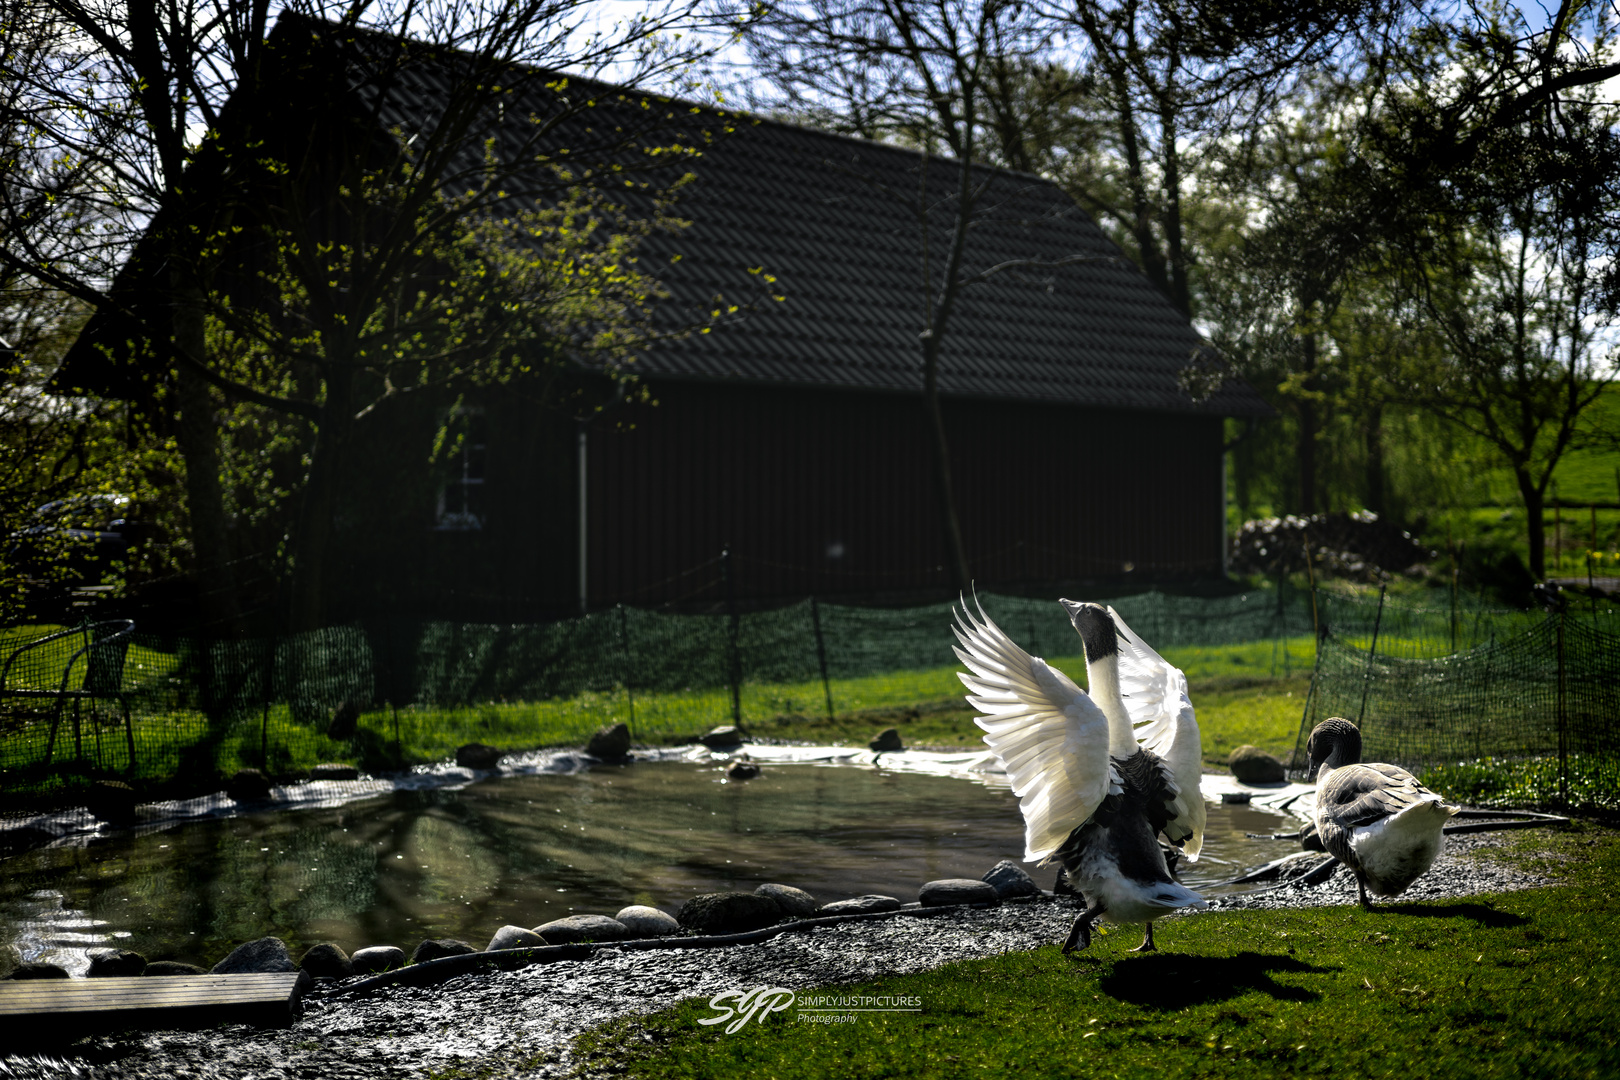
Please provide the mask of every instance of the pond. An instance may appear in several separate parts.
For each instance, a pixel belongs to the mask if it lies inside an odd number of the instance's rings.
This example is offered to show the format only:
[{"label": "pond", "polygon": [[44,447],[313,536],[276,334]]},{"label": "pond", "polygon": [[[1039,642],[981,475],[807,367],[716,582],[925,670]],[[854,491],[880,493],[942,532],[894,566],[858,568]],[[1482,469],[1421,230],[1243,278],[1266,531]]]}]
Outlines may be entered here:
[{"label": "pond", "polygon": [[[1004,788],[954,777],[878,769],[771,763],[751,781],[726,781],[723,762],[673,760],[596,766],[577,772],[503,776],[452,788],[399,790],[337,807],[217,817],[34,851],[0,861],[0,942],[15,944],[27,960],[57,963],[82,974],[90,948],[114,945],[160,958],[210,965],[243,941],[270,934],[284,938],[295,956],[317,941],[334,941],[349,951],[377,943],[411,948],[424,937],[456,937],[481,948],[501,925],[533,926],[572,913],[612,913],[639,902],[674,912],[691,895],[778,881],[806,889],[823,902],[875,892],[913,901],[922,882],[945,877],[979,877],[996,862],[1023,853],[1022,823],[1015,798]],[[1246,841],[1244,831],[1273,832],[1283,821],[1265,810],[1212,804],[1204,858],[1183,870],[1184,881],[1198,889],[1298,848],[1294,843]],[[1056,869],[1026,867],[1049,889]]]}]

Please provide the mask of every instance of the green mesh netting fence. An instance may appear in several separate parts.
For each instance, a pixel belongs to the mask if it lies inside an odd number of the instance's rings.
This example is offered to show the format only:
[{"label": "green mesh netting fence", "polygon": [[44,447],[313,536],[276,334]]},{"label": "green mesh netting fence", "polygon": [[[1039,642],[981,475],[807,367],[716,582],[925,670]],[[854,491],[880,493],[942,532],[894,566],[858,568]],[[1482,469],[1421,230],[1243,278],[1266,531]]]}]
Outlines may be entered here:
[{"label": "green mesh netting fence", "polygon": [[[99,777],[127,779],[148,790],[202,788],[235,767],[256,766],[282,772],[321,761],[348,761],[376,771],[446,757],[465,741],[485,741],[505,748],[582,742],[603,722],[627,721],[637,739],[695,734],[722,722],[835,711],[842,682],[953,668],[950,604],[883,610],[808,601],[741,615],[694,615],[621,608],[549,624],[496,626],[421,622],[368,623],[273,639],[213,642],[145,634],[127,624],[97,624],[45,636],[19,627],[0,633],[0,781],[7,796],[38,802]],[[1223,598],[1178,597],[1150,591],[1112,601],[1139,634],[1165,648],[1309,636],[1310,594],[1286,585]],[[988,612],[1036,655],[1076,656],[1079,639],[1054,601],[986,594],[979,598]],[[896,681],[892,705],[961,693],[947,672],[927,683]]]},{"label": "green mesh netting fence", "polygon": [[1295,751],[1295,764],[1303,764],[1305,739],[1312,726],[1331,715],[1350,718],[1362,729],[1364,759],[1400,764],[1451,795],[1477,804],[1538,805],[1620,810],[1620,618],[1611,610],[1593,610],[1577,604],[1557,613],[1395,603],[1373,595],[1322,591],[1317,597],[1320,631],[1315,672]]}]

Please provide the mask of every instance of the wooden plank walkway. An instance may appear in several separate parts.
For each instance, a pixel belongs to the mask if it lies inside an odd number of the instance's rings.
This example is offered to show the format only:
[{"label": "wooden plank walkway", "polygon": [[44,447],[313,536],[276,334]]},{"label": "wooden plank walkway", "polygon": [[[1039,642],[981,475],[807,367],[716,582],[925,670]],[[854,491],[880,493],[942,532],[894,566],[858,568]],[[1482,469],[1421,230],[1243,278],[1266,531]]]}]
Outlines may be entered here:
[{"label": "wooden plank walkway", "polygon": [[243,1023],[284,1028],[294,1021],[307,978],[302,972],[291,973],[0,981],[0,1045],[72,1041],[84,1035],[124,1028],[156,1030],[205,1027],[223,1023]]}]

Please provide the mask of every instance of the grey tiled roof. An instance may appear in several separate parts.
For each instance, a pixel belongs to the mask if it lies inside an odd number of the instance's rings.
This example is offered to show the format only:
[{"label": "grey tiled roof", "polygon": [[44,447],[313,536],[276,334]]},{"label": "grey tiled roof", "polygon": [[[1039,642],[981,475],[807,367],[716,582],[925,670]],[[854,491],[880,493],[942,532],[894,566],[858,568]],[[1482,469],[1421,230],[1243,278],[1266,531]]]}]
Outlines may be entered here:
[{"label": "grey tiled roof", "polygon": [[[713,332],[659,345],[637,364],[644,375],[913,392],[921,390],[920,332],[927,324],[919,188],[926,169],[932,222],[929,243],[936,275],[943,262],[959,169],[955,162],[768,121],[744,122],[694,162],[695,183],[677,206],[693,224],[681,235],[652,237],[646,246],[679,311],[701,309],[714,293],[750,304],[737,320]],[[1009,261],[1052,262],[1079,255],[1093,261],[1053,267],[1029,264],[965,287],[950,320],[941,359],[940,391],[947,395],[1243,416],[1270,414],[1269,408],[1248,385],[1234,379],[1204,403],[1193,403],[1177,380],[1201,345],[1199,337],[1150,282],[1060,188],[1036,177],[986,168],[975,179],[983,187],[963,266],[968,275]],[[752,266],[776,276],[781,303],[764,296]]]},{"label": "grey tiled roof", "polygon": [[[928,244],[936,274],[943,261],[960,167],[955,161],[735,113],[729,114],[581,80],[569,80],[568,94],[592,96],[599,107],[559,128],[561,143],[579,149],[593,137],[663,115],[700,154],[688,163],[695,178],[675,207],[692,225],[679,235],[655,234],[644,243],[644,265],[655,269],[672,296],[659,315],[666,325],[690,325],[719,294],[746,310],[711,333],[660,343],[635,362],[641,376],[920,393],[920,331],[927,325],[920,202],[930,207]],[[974,182],[982,187],[963,266],[969,275],[1012,260],[1047,262],[1084,255],[1095,261],[1052,268],[1028,267],[1006,271],[963,291],[947,330],[939,383],[946,395],[1239,416],[1269,415],[1272,409],[1242,380],[1231,379],[1209,399],[1195,404],[1177,380],[1201,345],[1198,334],[1062,189],[1036,176],[979,168]],[[392,89],[378,113],[403,128],[433,123],[437,100],[433,68],[416,67]],[[527,82],[520,104],[502,114],[515,131],[527,127],[530,113],[547,115],[550,76]],[[770,299],[754,266],[773,276],[782,302]]]}]

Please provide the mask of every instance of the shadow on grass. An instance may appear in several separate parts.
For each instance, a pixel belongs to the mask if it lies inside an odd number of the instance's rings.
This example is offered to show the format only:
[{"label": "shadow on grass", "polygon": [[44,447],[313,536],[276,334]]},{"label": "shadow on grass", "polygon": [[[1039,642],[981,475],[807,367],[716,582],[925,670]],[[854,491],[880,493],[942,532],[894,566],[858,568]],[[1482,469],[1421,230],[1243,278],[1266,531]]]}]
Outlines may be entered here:
[{"label": "shadow on grass", "polygon": [[1485,927],[1496,928],[1505,928],[1521,926],[1530,922],[1530,918],[1509,912],[1500,911],[1489,905],[1477,903],[1430,903],[1407,902],[1374,906],[1373,913],[1386,913],[1412,917],[1441,918],[1467,918]]},{"label": "shadow on grass", "polygon": [[1319,1000],[1320,993],[1276,982],[1269,973],[1322,974],[1338,969],[1315,967],[1292,956],[1245,952],[1229,957],[1212,957],[1160,954],[1118,960],[1110,973],[1099,980],[1099,989],[1117,999],[1148,1008],[1172,1010],[1236,997],[1256,989],[1281,1001],[1308,1002]]}]

